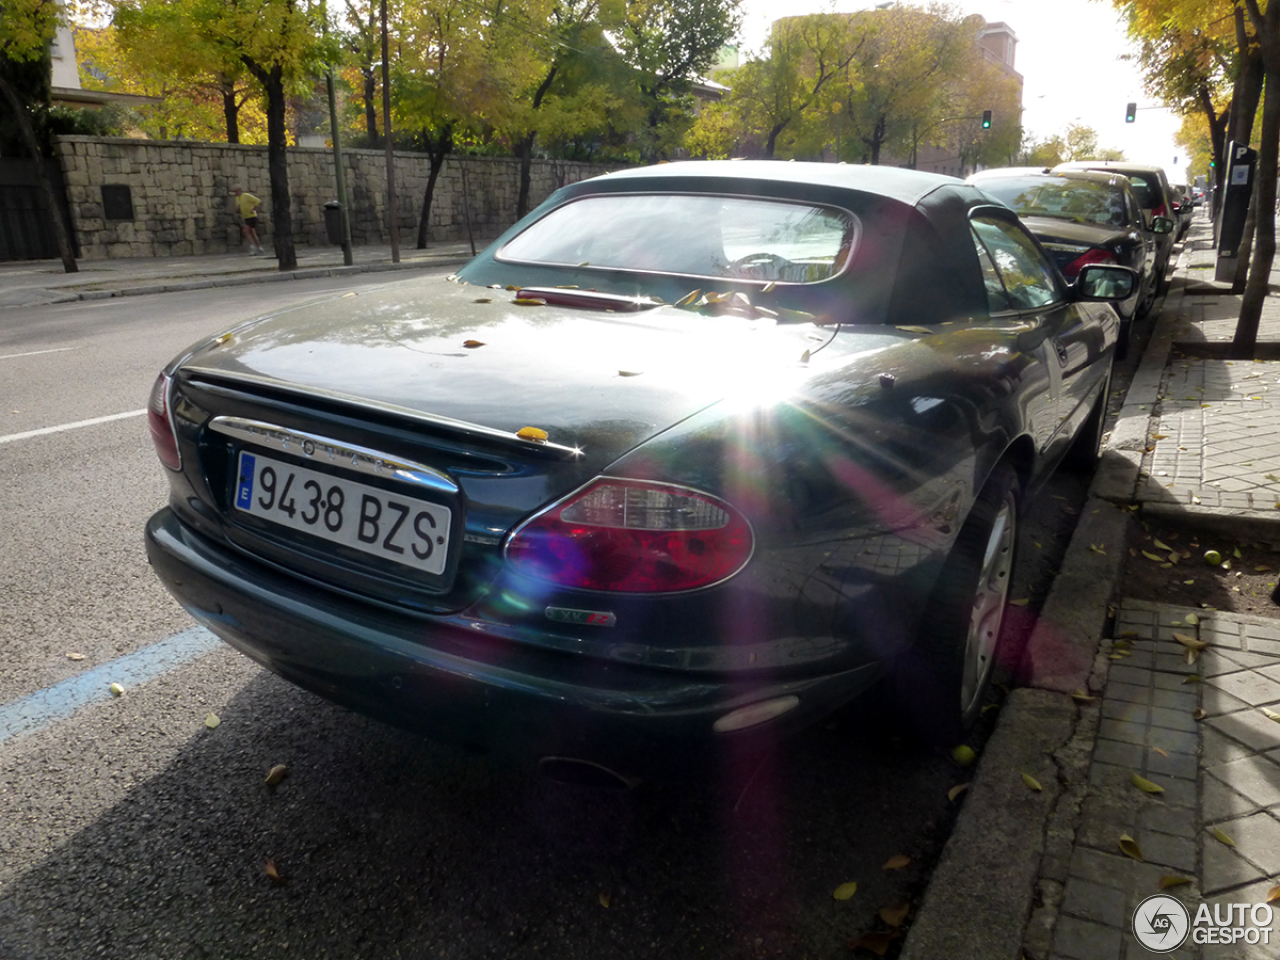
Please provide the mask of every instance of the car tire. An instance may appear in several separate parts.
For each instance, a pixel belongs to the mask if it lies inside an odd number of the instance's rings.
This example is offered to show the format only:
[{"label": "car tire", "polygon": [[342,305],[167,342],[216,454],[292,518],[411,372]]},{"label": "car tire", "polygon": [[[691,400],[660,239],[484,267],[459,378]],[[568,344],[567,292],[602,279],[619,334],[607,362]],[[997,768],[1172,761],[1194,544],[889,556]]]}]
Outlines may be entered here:
[{"label": "car tire", "polygon": [[894,694],[899,714],[922,741],[938,746],[949,746],[957,742],[980,714],[1000,646],[1015,555],[1021,494],[1019,478],[1011,466],[1002,462],[993,472],[978,497],[955,542],[922,620],[916,644],[899,659],[894,670]]},{"label": "car tire", "polygon": [[[1107,402],[1112,378],[1108,375],[1102,391],[1096,400],[1087,420],[1078,432],[1062,461],[1062,469],[1075,474],[1089,474],[1095,470],[1100,459],[1105,428]],[[1122,325],[1122,330],[1126,329],[1129,325]]]}]

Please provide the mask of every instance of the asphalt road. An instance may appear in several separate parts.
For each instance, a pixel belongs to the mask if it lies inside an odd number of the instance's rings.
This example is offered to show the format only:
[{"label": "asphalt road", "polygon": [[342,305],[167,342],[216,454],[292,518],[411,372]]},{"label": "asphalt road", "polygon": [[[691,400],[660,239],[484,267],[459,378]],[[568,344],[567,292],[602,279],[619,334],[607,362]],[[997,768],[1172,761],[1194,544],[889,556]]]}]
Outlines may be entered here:
[{"label": "asphalt road", "polygon": [[[159,659],[156,644],[190,629],[191,623],[153,580],[142,549],[141,526],[167,494],[141,412],[157,369],[185,345],[240,318],[321,293],[386,281],[359,277],[5,310],[0,327],[0,657],[0,960],[286,957],[321,958],[812,958],[844,956],[848,938],[873,928],[879,908],[918,898],[957,809],[946,793],[967,776],[946,758],[912,746],[870,707],[850,709],[757,762],[731,762],[688,785],[645,785],[624,794],[568,787],[385,727],[293,688],[220,645]],[[1025,629],[1048,589],[1084,496],[1084,480],[1063,476],[1031,505],[1013,596],[1033,601],[1013,611]],[[77,677],[84,678],[89,701],[65,718],[52,709]],[[142,660],[156,676],[110,696],[114,673],[131,678]],[[288,777],[273,790],[262,781],[276,763],[289,766]],[[849,880],[859,884],[851,900],[835,901],[831,891]],[[125,417],[28,436],[18,435],[121,414]],[[896,853],[913,859],[903,870],[882,869]],[[19,707],[31,715],[19,732],[11,720]],[[269,857],[286,882],[267,877]]]}]

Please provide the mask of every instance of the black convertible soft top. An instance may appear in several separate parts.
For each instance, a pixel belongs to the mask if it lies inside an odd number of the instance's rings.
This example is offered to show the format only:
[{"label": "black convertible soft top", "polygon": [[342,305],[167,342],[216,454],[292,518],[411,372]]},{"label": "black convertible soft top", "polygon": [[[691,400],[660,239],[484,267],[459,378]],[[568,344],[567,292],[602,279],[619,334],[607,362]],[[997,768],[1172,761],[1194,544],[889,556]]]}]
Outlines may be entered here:
[{"label": "black convertible soft top", "polygon": [[[958,178],[891,167],[788,161],[746,160],[742,161],[689,161],[626,169],[565,186],[492,245],[477,261],[493,255],[506,241],[553,208],[586,195],[609,193],[678,192],[785,198],[832,205],[850,210],[862,218],[866,233],[845,276],[805,291],[817,312],[859,323],[927,324],[985,316],[989,309],[968,220],[976,207],[995,216],[1017,220],[1012,212]],[[493,282],[475,262],[461,273],[466,279]]]}]

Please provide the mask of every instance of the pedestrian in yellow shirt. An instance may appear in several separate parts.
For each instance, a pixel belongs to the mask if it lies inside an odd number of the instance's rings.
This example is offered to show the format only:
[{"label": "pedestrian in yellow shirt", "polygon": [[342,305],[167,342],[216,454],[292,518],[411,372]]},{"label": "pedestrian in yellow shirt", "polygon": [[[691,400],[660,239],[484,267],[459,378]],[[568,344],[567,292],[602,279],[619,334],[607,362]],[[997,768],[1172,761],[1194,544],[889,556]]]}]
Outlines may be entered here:
[{"label": "pedestrian in yellow shirt", "polygon": [[242,221],[241,226],[242,235],[250,244],[249,255],[263,254],[263,250],[257,232],[257,208],[263,203],[260,199],[237,186],[233,190],[239,215]]}]

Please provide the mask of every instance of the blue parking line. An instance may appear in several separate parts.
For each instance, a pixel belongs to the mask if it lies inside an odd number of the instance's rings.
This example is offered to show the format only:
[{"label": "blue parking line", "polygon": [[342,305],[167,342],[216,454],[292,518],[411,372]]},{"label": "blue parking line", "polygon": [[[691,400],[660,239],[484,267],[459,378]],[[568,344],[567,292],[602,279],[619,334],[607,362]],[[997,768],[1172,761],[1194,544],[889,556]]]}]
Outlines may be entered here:
[{"label": "blue parking line", "polygon": [[37,731],[57,721],[68,718],[77,710],[90,703],[112,699],[110,684],[119,683],[126,688],[148,681],[216,649],[221,643],[212,633],[201,627],[194,627],[147,647],[109,662],[8,704],[0,705],[0,745],[15,736]]}]

